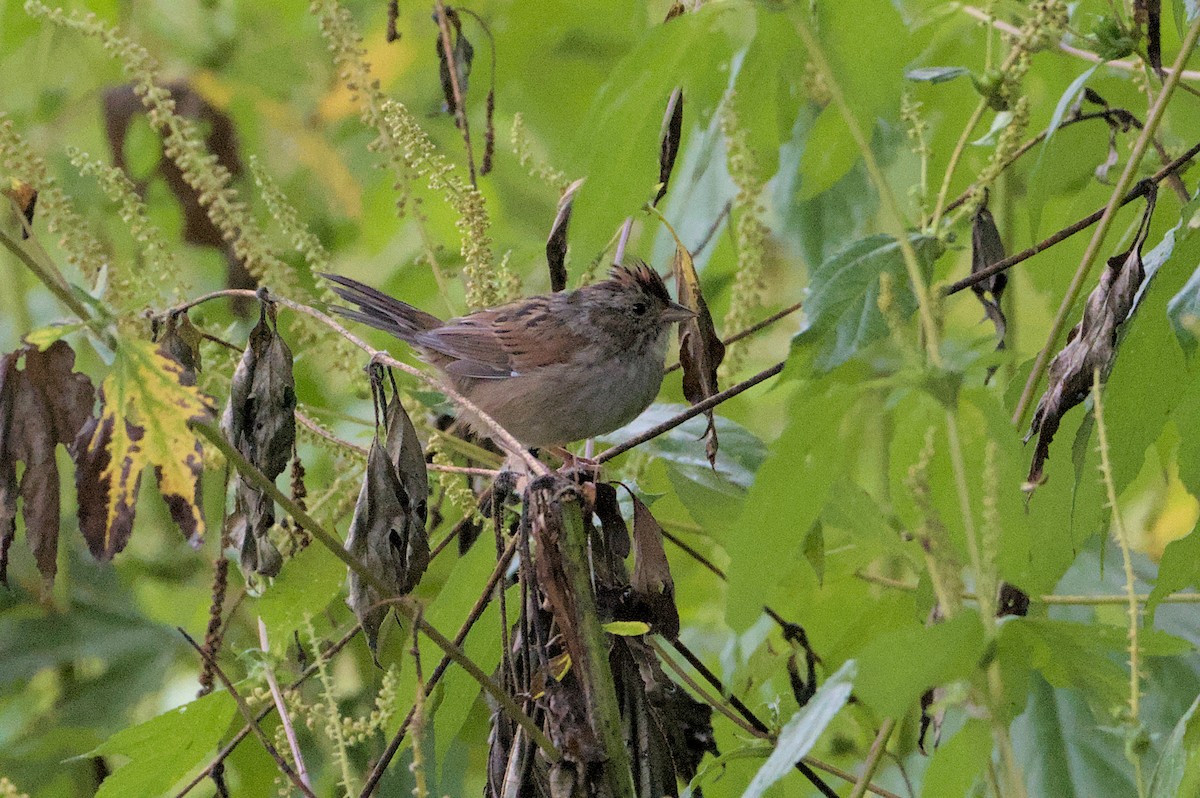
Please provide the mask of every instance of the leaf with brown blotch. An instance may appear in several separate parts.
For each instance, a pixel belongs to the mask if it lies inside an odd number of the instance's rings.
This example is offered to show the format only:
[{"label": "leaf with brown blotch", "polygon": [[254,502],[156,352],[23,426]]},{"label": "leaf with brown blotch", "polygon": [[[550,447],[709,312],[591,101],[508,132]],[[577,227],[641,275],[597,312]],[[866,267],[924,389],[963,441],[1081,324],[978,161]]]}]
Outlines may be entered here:
[{"label": "leaf with brown blotch", "polygon": [[[110,449],[115,418],[107,415],[102,423],[100,417],[92,417],[81,430],[72,446],[72,455],[76,464],[77,513],[80,530],[94,558],[101,561],[110,560],[126,546],[131,536],[135,515],[134,502],[121,503],[115,516],[110,519],[109,511],[113,480],[108,468],[111,460]],[[139,442],[145,431],[126,422],[126,435]],[[140,471],[133,479],[130,491],[135,498],[141,483]],[[101,407],[106,403],[101,395]]]},{"label": "leaf with brown blotch", "polygon": [[680,146],[684,101],[681,88],[677,88],[672,91],[667,103],[661,134],[659,188],[651,205],[656,205],[666,194]]},{"label": "leaf with brown blotch", "polygon": [[[679,302],[697,314],[694,318],[681,322],[679,327],[680,361],[683,371],[683,392],[688,401],[694,405],[718,393],[717,370],[725,354],[725,346],[717,334],[711,315],[703,296],[691,254],[675,235],[677,245],[672,267],[677,289]],[[706,412],[708,423],[705,435],[707,458],[714,469],[718,445],[717,435],[712,410]]]},{"label": "leaf with brown blotch", "polygon": [[203,468],[199,441],[188,422],[210,416],[210,410],[193,385],[187,385],[182,366],[147,341],[119,338],[112,369],[102,386],[103,401],[98,420],[76,439],[74,453],[85,473],[76,477],[97,504],[88,508],[86,521],[81,500],[81,524],[93,552],[114,553],[122,548],[133,518],[142,472],[147,467],[154,467],[160,492],[189,543],[196,548],[203,538],[204,522],[199,499],[199,482]]},{"label": "leaf with brown blotch", "polygon": [[[295,442],[295,396],[292,353],[274,325],[274,309],[268,300],[261,303],[259,323],[251,330],[247,346],[232,378],[230,396],[221,418],[221,429],[237,450],[270,479],[274,479],[287,468]],[[243,570],[269,576],[277,574],[283,560],[267,535],[275,520],[273,501],[239,477],[234,477],[235,507],[228,520],[230,536],[241,552],[240,561]]]},{"label": "leaf with brown blotch", "polygon": [[[410,593],[417,585],[429,563],[430,553],[425,528],[428,481],[423,451],[413,426],[398,397],[394,395],[385,412],[386,438],[381,442],[377,432],[368,453],[367,468],[345,545],[348,552],[357,558],[390,589],[390,595],[382,596],[354,571],[350,571],[348,603],[363,627],[372,654],[378,666],[378,633],[392,606],[383,601]],[[376,401],[383,401],[380,389]]]},{"label": "leaf with brown blotch", "polygon": [[1086,398],[1093,384],[1093,372],[1098,369],[1105,380],[1115,358],[1118,330],[1134,308],[1136,295],[1145,278],[1141,250],[1148,234],[1157,194],[1157,186],[1152,186],[1147,196],[1147,202],[1136,237],[1128,250],[1109,259],[1096,287],[1089,296],[1080,322],[1069,332],[1066,344],[1050,363],[1047,388],[1036,407],[1026,441],[1036,434],[1038,438],[1025,489],[1031,491],[1044,480],[1043,470],[1051,442],[1065,413]]},{"label": "leaf with brown blotch", "polygon": [[[446,22],[452,29],[453,39],[451,50],[455,75],[460,93],[465,102],[474,54],[474,48],[463,32],[461,18],[453,8],[445,5],[444,9]],[[440,79],[447,112],[453,115],[458,111],[453,82],[439,24],[439,30],[436,40],[436,51],[439,62]],[[437,14],[435,9],[433,20],[438,23]]]},{"label": "leaf with brown blotch", "polygon": [[631,493],[634,507],[633,538],[634,568],[631,580],[631,588],[643,605],[645,612],[644,620],[649,622],[653,631],[668,639],[676,639],[679,633],[680,621],[674,598],[674,585],[663,544],[663,531],[647,506],[635,495]]},{"label": "leaf with brown blotch", "polygon": [[1138,25],[1145,25],[1147,40],[1147,57],[1151,66],[1161,78],[1163,74],[1161,51],[1161,0],[1134,0],[1133,9],[1134,22]]},{"label": "leaf with brown blotch", "polygon": [[[208,214],[197,191],[188,183],[179,166],[164,153],[149,176],[134,176],[139,192],[144,192],[149,181],[154,175],[161,175],[180,206],[184,221],[182,237],[185,242],[217,249],[224,255],[227,265],[227,285],[232,288],[252,288],[257,284],[235,252],[231,241],[227,240]],[[208,132],[205,141],[206,148],[234,179],[243,172],[238,135],[231,117],[213,106],[185,80],[176,80],[165,84],[179,115],[204,127]],[[132,122],[146,111],[132,84],[107,89],[102,100],[106,135],[114,165],[129,172],[126,154],[126,141]]]},{"label": "leaf with brown blotch", "polygon": [[32,225],[38,196],[38,192],[33,186],[13,177],[8,188],[0,189],[0,194],[8,198],[24,219],[21,232],[22,241],[30,236],[27,227]]},{"label": "leaf with brown blotch", "polygon": [[[5,553],[0,559],[0,582],[6,583],[7,553],[14,537],[17,496],[22,499],[26,534],[38,568],[48,585],[55,576],[60,520],[60,487],[56,456],[57,444],[71,444],[91,415],[95,394],[91,380],[84,374],[73,372],[75,353],[65,341],[58,340],[42,351],[29,345],[0,359],[0,549]],[[18,485],[16,478],[17,461],[26,464]],[[16,368],[23,355],[24,369]]]},{"label": "leaf with brown blotch", "polygon": [[568,230],[574,197],[583,182],[582,178],[571,183],[562,194],[546,245],[546,254],[550,277],[551,290],[557,292],[566,288],[567,280],[566,259],[568,248]]},{"label": "leaf with brown blotch", "polygon": [[[972,275],[1006,258],[1005,249],[993,217],[987,207],[987,195],[985,190],[984,199],[973,217],[972,228]],[[995,328],[998,351],[1005,348],[1007,323],[1001,304],[1002,297],[1007,284],[1007,276],[1003,271],[970,286],[972,291],[983,306],[987,318],[991,320]],[[994,367],[988,374],[989,380]]]}]

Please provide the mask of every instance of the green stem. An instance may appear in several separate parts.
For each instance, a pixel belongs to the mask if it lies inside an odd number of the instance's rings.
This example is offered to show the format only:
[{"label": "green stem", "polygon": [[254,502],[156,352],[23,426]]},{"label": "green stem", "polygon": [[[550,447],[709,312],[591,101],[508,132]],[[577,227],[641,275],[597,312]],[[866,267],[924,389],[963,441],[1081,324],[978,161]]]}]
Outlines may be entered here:
[{"label": "green stem", "polygon": [[[359,561],[345,550],[340,539],[328,531],[295,501],[285,494],[264,474],[244,457],[225,437],[215,422],[208,420],[192,422],[192,427],[214,445],[248,482],[274,500],[308,532],[382,596],[394,596],[393,591]],[[406,599],[398,597],[392,603],[396,610],[411,621],[452,660],[459,665],[492,696],[515,721],[522,726],[551,762],[557,762],[562,756],[532,719],[520,709],[516,702],[470,659],[463,650],[425,621]]]},{"label": "green stem", "polygon": [[949,160],[937,198],[933,214],[930,220],[929,229],[935,232],[943,216],[947,197],[954,173],[972,133],[981,120],[988,106],[987,99],[981,99],[974,110],[959,138]]},{"label": "green stem", "polygon": [[64,278],[50,267],[41,264],[15,239],[0,229],[0,242],[15,256],[65,305],[83,322],[88,323],[92,321],[92,315],[84,305],[71,291]]},{"label": "green stem", "polygon": [[[1094,414],[1101,461],[1101,473],[1112,515],[1113,525],[1122,555],[1127,600],[1130,680],[1129,687],[1129,723],[1136,728],[1140,721],[1140,660],[1139,629],[1140,607],[1135,589],[1135,576],[1132,564],[1130,540],[1119,509],[1117,492],[1112,476],[1109,445],[1103,407],[1100,369],[1094,369],[1093,377]],[[1141,771],[1140,756],[1133,760],[1137,778],[1138,797],[1143,798],[1145,791]]]},{"label": "green stem", "polygon": [[1114,187],[1104,211],[1059,307],[1045,344],[1038,354],[1013,415],[1013,425],[1022,426],[1035,393],[1080,292],[1103,245],[1116,213],[1133,182],[1144,154],[1162,120],[1166,108],[1200,34],[1200,18],[1188,28],[1173,67],[1164,84],[1133,147],[1124,169]]},{"label": "green stem", "polygon": [[874,774],[886,750],[888,741],[895,727],[895,720],[887,717],[883,722],[880,727],[866,759],[863,771],[850,794],[850,798],[863,798]]},{"label": "green stem", "polygon": [[578,663],[580,676],[587,697],[594,730],[607,758],[604,764],[604,771],[609,793],[613,798],[636,798],[629,754],[623,738],[619,703],[608,657],[609,644],[596,607],[588,564],[591,560],[589,543],[578,496],[573,490],[554,491],[559,498],[550,497],[541,505],[549,512],[561,511],[562,536],[560,540],[561,562],[569,589],[574,597],[575,628],[581,642],[582,655],[585,661]]}]

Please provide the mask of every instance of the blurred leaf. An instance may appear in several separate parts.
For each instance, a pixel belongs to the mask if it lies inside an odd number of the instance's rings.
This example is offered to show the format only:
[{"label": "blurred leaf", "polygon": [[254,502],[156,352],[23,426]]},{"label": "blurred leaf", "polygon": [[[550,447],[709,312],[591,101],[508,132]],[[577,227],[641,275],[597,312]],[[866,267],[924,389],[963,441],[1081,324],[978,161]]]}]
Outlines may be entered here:
[{"label": "blurred leaf", "polygon": [[802,556],[803,536],[818,517],[833,483],[838,479],[847,460],[846,452],[854,438],[853,420],[845,417],[852,393],[843,386],[827,386],[817,382],[810,391],[799,394],[791,407],[791,423],[773,444],[749,492],[741,520],[722,542],[730,558],[726,616],[733,629],[745,629],[757,618],[775,590],[775,580]]},{"label": "blurred leaf", "polygon": [[166,792],[180,779],[212,753],[221,740],[237,709],[230,694],[223,692],[216,692],[117,733],[87,755],[92,756],[120,755],[130,758],[128,763],[118,767],[101,785],[96,798],[159,795]]},{"label": "blurred leaf", "polygon": [[342,598],[346,575],[346,565],[321,545],[309,545],[287,561],[279,574],[256,602],[254,611],[263,619],[271,633],[270,640],[286,644],[294,630],[301,627],[306,616],[316,617],[336,598]]},{"label": "blurred leaf", "polygon": [[781,730],[773,750],[744,792],[742,798],[761,798],[769,788],[791,771],[796,763],[802,759],[813,749],[821,735],[849,700],[856,673],[856,664],[852,660],[845,663],[821,685],[808,704],[793,715]]},{"label": "blurred leaf", "polygon": [[949,620],[927,626],[917,625],[876,636],[862,651],[858,657],[859,675],[855,685],[855,695],[882,717],[898,718],[915,709],[922,693],[931,688],[970,677],[980,665],[985,647],[983,628],[978,615],[972,611],[965,611]]},{"label": "blurred leaf", "polygon": [[944,66],[942,67],[927,67],[912,69],[905,72],[905,78],[914,81],[936,83],[946,82],[960,76],[969,74],[970,70],[965,67],[955,66]]},{"label": "blurred leaf", "polygon": [[922,798],[964,798],[969,795],[974,795],[972,788],[991,760],[992,748],[991,734],[987,721],[972,718],[954,736],[940,744],[934,753],[924,776],[921,793]]},{"label": "blurred leaf", "polygon": [[1200,698],[1197,698],[1175,726],[1163,749],[1152,776],[1148,793],[1149,798],[1173,798],[1200,794],[1200,727],[1194,723]]}]

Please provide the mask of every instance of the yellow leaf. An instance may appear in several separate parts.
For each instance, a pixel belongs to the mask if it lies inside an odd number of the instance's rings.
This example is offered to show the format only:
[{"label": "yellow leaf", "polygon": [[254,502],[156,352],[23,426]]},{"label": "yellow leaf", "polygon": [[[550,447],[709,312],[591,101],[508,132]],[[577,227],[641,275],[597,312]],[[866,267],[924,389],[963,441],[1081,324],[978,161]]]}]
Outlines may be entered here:
[{"label": "yellow leaf", "polygon": [[633,637],[647,634],[650,630],[649,624],[639,621],[613,621],[603,625],[603,629],[610,634]]},{"label": "yellow leaf", "polygon": [[[202,513],[196,505],[196,486],[202,467],[198,439],[187,423],[209,412],[195,387],[181,385],[179,364],[165,357],[149,341],[119,339],[112,370],[103,385],[104,402],[98,431],[111,425],[108,462],[99,479],[108,485],[107,528],[111,529],[119,516],[133,512],[139,476],[146,466],[155,466],[161,492],[171,508],[172,514],[191,539],[199,540],[204,526]],[[101,436],[96,434],[88,447],[96,447]]]}]

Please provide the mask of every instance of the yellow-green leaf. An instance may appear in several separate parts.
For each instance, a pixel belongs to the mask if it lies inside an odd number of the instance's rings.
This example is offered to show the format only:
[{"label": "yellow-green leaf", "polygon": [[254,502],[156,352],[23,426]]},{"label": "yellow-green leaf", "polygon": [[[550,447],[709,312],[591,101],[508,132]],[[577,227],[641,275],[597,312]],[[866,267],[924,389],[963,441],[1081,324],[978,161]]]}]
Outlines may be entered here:
[{"label": "yellow-green leaf", "polygon": [[650,630],[649,624],[641,621],[613,621],[603,625],[603,629],[610,634],[633,637],[647,634]]},{"label": "yellow-green leaf", "polygon": [[[124,338],[119,340],[112,370],[103,383],[103,404],[100,429],[111,424],[110,456],[97,482],[108,485],[106,504],[108,530],[122,515],[132,514],[136,498],[138,479],[144,467],[153,466],[158,477],[160,491],[170,507],[172,515],[190,540],[198,541],[203,533],[203,516],[196,502],[197,484],[202,469],[199,442],[187,423],[209,413],[196,388],[180,384],[181,365],[162,355],[150,342]],[[97,435],[89,444],[89,449],[103,443]]]}]

